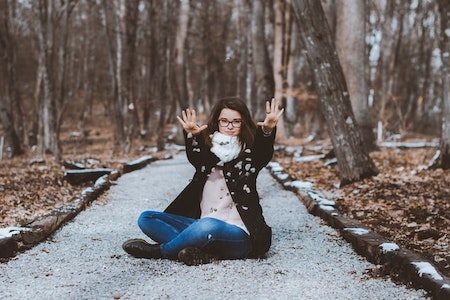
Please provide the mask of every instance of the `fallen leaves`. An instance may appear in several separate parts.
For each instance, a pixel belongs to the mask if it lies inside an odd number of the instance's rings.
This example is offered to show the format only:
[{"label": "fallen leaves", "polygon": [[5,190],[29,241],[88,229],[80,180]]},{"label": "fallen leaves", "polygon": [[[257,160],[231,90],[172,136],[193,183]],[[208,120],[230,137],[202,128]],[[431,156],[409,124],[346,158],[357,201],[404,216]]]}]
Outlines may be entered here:
[{"label": "fallen leaves", "polygon": [[[326,165],[324,160],[315,160],[307,162],[300,162],[284,150],[277,151],[276,158],[291,176],[299,180],[313,182],[315,190],[327,192],[336,203],[336,209],[341,213],[359,221],[380,234],[404,247],[420,253],[434,263],[444,275],[450,276],[450,250],[449,246],[450,228],[450,171],[440,169],[432,170],[425,167],[437,149],[433,148],[402,148],[402,150],[390,148],[383,148],[379,151],[370,154],[380,173],[376,176],[339,188],[338,165]],[[320,148],[310,153],[303,151],[302,155],[317,154]],[[322,148],[324,152],[329,150]]]}]

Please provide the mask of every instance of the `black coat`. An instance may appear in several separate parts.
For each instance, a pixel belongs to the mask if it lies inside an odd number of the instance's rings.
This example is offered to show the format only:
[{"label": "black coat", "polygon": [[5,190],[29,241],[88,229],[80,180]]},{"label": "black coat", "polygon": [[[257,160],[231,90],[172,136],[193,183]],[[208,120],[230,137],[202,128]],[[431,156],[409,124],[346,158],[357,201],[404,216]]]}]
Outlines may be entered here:
[{"label": "black coat", "polygon": [[166,209],[165,212],[197,219],[201,216],[200,205],[200,201],[204,185],[211,171],[219,165],[223,170],[224,177],[233,200],[242,219],[250,234],[252,245],[252,250],[248,257],[260,257],[270,249],[272,232],[270,227],[266,224],[259,201],[259,197],[256,187],[256,179],[261,169],[265,167],[272,158],[275,135],[276,129],[268,136],[264,135],[259,126],[255,135],[254,145],[250,148],[246,148],[243,153],[233,160],[227,163],[222,164],[217,156],[211,152],[209,147],[205,145],[204,137],[201,135],[190,137],[185,136],[186,150],[187,157],[191,164],[195,167],[196,171],[191,181],[185,188]]}]

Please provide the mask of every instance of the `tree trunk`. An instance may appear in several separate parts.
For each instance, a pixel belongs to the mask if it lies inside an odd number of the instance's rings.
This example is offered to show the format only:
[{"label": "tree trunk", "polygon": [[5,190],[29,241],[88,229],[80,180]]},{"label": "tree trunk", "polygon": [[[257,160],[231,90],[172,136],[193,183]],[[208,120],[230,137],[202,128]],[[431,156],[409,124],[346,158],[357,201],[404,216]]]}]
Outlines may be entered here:
[{"label": "tree trunk", "polygon": [[265,38],[264,5],[264,1],[260,0],[253,1],[252,24],[252,44],[254,76],[256,90],[255,109],[256,114],[253,116],[257,119],[264,119],[265,113],[264,108],[265,110],[264,102],[274,97],[275,90],[272,67],[268,53]]},{"label": "tree trunk", "polygon": [[138,107],[138,103],[139,103],[136,91],[137,80],[136,71],[136,62],[137,58],[136,49],[136,43],[139,20],[139,0],[127,0],[125,3],[125,16],[124,23],[126,35],[125,40],[126,40],[124,52],[126,53],[125,76],[126,84],[125,82],[126,90],[125,94],[127,106],[125,120],[126,134],[127,138],[126,143],[125,153],[129,153],[134,139],[140,126],[139,122]]},{"label": "tree trunk", "polygon": [[[124,96],[124,87],[122,78],[123,58],[123,47],[122,36],[123,28],[122,24],[125,12],[123,0],[117,0],[114,2],[115,10],[112,12],[114,24],[115,52],[113,56],[113,67],[112,67],[114,74],[114,112],[115,128],[114,145],[119,148],[114,150],[120,150],[122,153],[126,152],[126,139],[125,116],[127,109],[126,99]],[[105,11],[106,9],[106,1],[104,1]],[[106,14],[106,20],[108,19],[108,15]]]},{"label": "tree trunk", "polygon": [[360,129],[353,114],[344,76],[335,49],[320,2],[313,0],[293,0],[293,6],[298,25],[300,36],[306,48],[306,56],[313,72],[316,90],[318,94],[322,112],[325,118],[338,162],[341,186],[379,173],[364,146]]},{"label": "tree trunk", "polygon": [[[275,23],[274,58],[273,66],[274,74],[274,97],[286,104],[287,84],[287,71],[289,59],[289,54],[291,19],[291,5],[290,1],[285,1],[277,0],[274,2],[275,12]],[[284,119],[283,117],[279,120],[277,132],[277,140],[281,140],[286,138]]]},{"label": "tree trunk", "polygon": [[449,89],[450,81],[450,64],[449,60],[450,50],[450,3],[446,0],[439,0],[438,2],[441,20],[441,37],[440,41],[441,53],[443,64],[442,66],[443,90],[441,105],[442,122],[439,155],[433,167],[437,168],[450,169],[450,87]]},{"label": "tree trunk", "polygon": [[3,90],[4,95],[0,95],[0,121],[4,129],[6,141],[10,147],[12,156],[23,154],[21,135],[19,132],[23,131],[23,125],[17,126],[17,119],[22,122],[22,112],[19,93],[17,89],[16,80],[16,57],[15,53],[17,48],[11,30],[10,9],[7,1],[1,1],[0,6],[0,81],[8,83],[4,91]]},{"label": "tree trunk", "polygon": [[175,39],[175,60],[174,73],[175,83],[174,87],[176,92],[175,95],[182,107],[186,106],[193,107],[192,101],[189,101],[189,97],[187,88],[186,75],[185,49],[188,26],[189,18],[189,11],[190,5],[189,0],[182,0],[178,18],[178,26]]},{"label": "tree trunk", "polygon": [[365,26],[365,2],[358,0],[337,0],[336,45],[339,58],[347,85],[353,110],[355,115],[356,120],[362,131],[362,136],[364,140],[364,144],[369,151],[376,148],[372,122],[368,104],[368,95],[366,69]]},{"label": "tree trunk", "polygon": [[53,29],[55,24],[52,23],[54,11],[53,2],[51,1],[42,0],[38,2],[38,38],[40,54],[40,61],[39,71],[42,77],[42,96],[38,95],[39,120],[38,147],[40,154],[51,152],[58,160],[60,155],[60,146],[57,138],[56,125],[57,115],[55,101],[55,95],[53,79],[53,64],[54,42]]}]

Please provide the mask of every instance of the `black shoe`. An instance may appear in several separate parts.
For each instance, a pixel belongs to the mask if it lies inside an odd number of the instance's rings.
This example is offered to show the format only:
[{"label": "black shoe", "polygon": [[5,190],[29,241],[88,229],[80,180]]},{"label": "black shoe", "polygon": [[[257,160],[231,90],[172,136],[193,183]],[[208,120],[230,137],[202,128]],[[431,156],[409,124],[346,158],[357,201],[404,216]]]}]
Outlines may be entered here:
[{"label": "black shoe", "polygon": [[207,264],[219,259],[215,256],[211,254],[205,252],[198,248],[194,247],[188,247],[183,249],[178,253],[178,259],[182,262],[189,266],[194,266],[202,264]]},{"label": "black shoe", "polygon": [[138,239],[132,239],[123,243],[122,247],[124,250],[126,252],[132,256],[138,258],[162,258],[162,254],[161,253],[159,244],[150,244],[145,241],[146,240]]}]

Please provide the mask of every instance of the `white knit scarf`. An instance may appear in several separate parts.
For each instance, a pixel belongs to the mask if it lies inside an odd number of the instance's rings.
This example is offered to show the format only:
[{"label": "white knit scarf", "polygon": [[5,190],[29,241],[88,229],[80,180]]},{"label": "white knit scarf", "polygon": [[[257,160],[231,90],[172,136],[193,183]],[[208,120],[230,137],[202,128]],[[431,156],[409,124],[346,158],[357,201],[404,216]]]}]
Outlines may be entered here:
[{"label": "white knit scarf", "polygon": [[211,151],[223,162],[228,162],[236,158],[239,154],[241,150],[241,144],[237,136],[229,136],[216,131],[211,137],[213,146],[212,145]]}]

